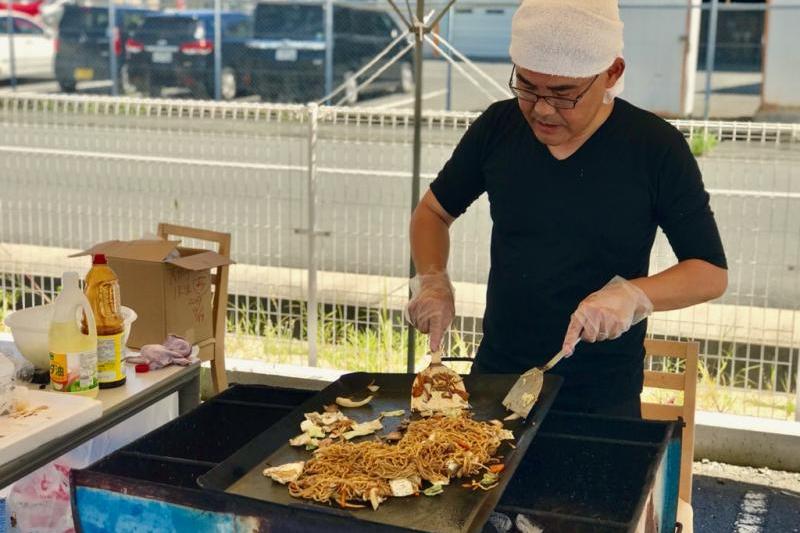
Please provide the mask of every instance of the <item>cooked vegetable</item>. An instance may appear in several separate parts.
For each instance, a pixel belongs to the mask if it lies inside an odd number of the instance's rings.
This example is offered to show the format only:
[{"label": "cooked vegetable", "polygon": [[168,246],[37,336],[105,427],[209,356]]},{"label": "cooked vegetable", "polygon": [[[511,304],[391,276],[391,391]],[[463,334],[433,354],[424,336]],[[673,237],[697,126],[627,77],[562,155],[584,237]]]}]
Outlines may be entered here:
[{"label": "cooked vegetable", "polygon": [[442,485],[438,484],[435,484],[430,487],[422,491],[424,495],[429,496],[434,496],[440,494],[444,492]]},{"label": "cooked vegetable", "polygon": [[299,462],[289,463],[273,467],[267,468],[262,472],[264,476],[267,476],[276,481],[282,484],[296,481],[299,477],[304,467],[305,462]]},{"label": "cooked vegetable", "polygon": [[341,397],[337,397],[335,401],[339,405],[343,407],[354,408],[360,407],[365,405],[369,403],[373,398],[372,394],[364,399],[359,401],[355,401],[348,398]]},{"label": "cooked vegetable", "polygon": [[392,491],[392,495],[396,497],[403,497],[411,495],[416,492],[416,488],[410,480],[403,478],[391,480],[389,483]]},{"label": "cooked vegetable", "polygon": [[351,431],[346,432],[342,435],[346,440],[350,440],[356,437],[369,435],[384,428],[379,418],[374,420],[365,422],[360,424],[356,424]]}]

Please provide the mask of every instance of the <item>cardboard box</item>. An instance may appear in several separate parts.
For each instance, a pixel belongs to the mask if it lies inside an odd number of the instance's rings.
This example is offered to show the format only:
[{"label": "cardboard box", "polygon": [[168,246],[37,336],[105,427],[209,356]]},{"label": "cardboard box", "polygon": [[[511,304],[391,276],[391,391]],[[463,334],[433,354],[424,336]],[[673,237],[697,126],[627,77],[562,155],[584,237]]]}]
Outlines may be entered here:
[{"label": "cardboard box", "polygon": [[161,344],[169,333],[181,336],[194,345],[213,336],[213,297],[211,268],[233,264],[232,260],[215,252],[179,247],[179,241],[153,240],[137,240],[133,241],[106,241],[73,256],[105,254],[109,265],[119,277],[122,304],[133,309],[139,317],[133,324],[127,345],[137,349],[146,344]]}]

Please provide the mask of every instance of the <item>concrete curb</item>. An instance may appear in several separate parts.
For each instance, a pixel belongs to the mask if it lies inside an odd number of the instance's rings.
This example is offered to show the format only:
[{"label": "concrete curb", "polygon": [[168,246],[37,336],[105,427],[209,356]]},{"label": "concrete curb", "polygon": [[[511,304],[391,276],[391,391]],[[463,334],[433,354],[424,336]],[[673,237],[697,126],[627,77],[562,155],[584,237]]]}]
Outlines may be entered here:
[{"label": "concrete curb", "polygon": [[708,412],[696,412],[695,455],[696,460],[704,459],[742,466],[766,467],[776,470],[800,472],[800,422],[786,421]]}]

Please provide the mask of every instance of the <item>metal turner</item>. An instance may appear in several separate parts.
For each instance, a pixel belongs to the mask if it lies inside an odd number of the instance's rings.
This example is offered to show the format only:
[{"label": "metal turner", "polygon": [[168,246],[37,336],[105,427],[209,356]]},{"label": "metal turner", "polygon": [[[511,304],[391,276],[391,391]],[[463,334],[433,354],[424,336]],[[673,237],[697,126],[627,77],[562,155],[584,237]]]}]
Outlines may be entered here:
[{"label": "metal turner", "polygon": [[543,366],[531,368],[520,376],[504,398],[502,402],[505,407],[522,418],[527,418],[530,411],[537,401],[543,386],[544,373],[554,367],[568,353],[563,349]]}]

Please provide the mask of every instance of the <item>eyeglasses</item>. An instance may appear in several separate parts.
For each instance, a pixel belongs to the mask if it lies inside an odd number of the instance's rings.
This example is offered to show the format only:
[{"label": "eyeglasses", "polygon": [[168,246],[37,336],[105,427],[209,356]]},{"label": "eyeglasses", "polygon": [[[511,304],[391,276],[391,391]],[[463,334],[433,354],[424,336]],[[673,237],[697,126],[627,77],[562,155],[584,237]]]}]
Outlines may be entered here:
[{"label": "eyeglasses", "polygon": [[527,89],[515,86],[514,84],[516,71],[516,65],[512,69],[511,76],[508,83],[509,88],[514,95],[519,98],[536,104],[540,98],[551,106],[558,109],[573,109],[588,91],[599,76],[599,74],[594,77],[584,90],[573,99],[549,95],[539,95]]}]

